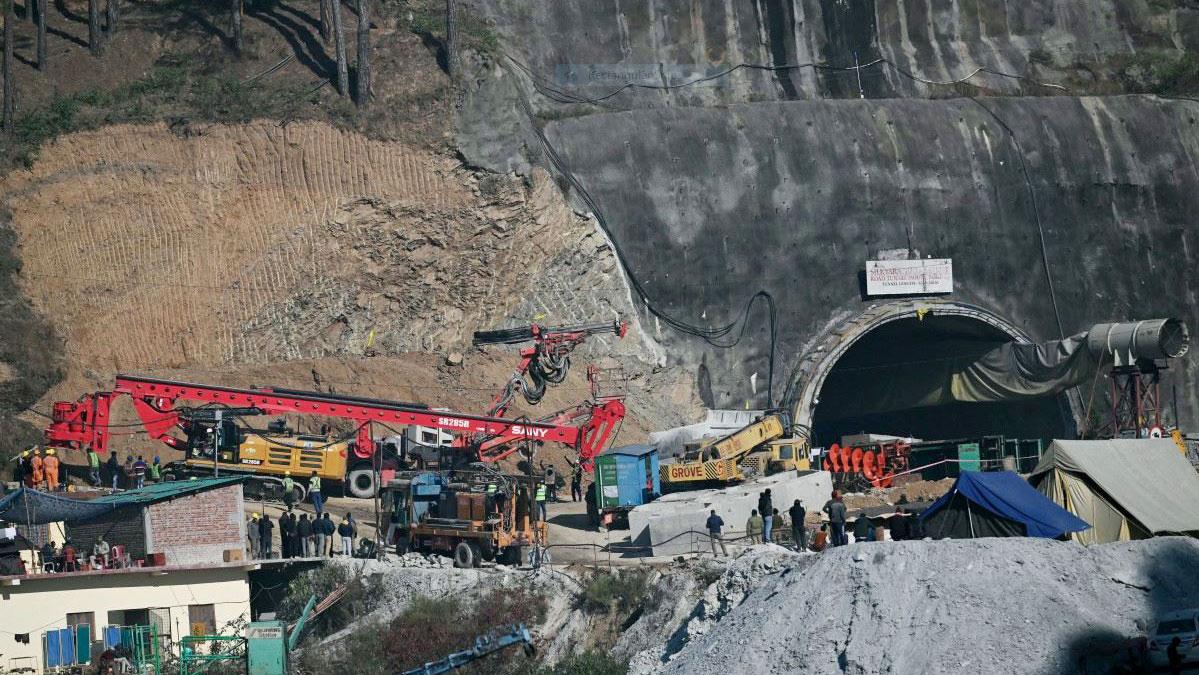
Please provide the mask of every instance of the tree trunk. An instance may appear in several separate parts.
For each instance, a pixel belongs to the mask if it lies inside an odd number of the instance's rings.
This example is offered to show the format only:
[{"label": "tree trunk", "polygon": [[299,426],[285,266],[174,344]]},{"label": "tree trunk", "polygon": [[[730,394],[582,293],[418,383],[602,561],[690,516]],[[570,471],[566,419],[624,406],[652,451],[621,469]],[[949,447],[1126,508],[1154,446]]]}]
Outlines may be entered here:
[{"label": "tree trunk", "polygon": [[4,0],[4,20],[3,33],[4,47],[2,64],[3,88],[3,107],[2,122],[3,130],[7,133],[12,133],[15,122],[15,84],[13,80],[13,24],[15,17],[14,0]]},{"label": "tree trunk", "polygon": [[47,42],[46,38],[47,34],[46,22],[47,0],[35,0],[36,4],[36,12],[37,34],[36,46],[37,54],[37,66],[39,70],[45,70],[48,64],[47,57]]},{"label": "tree trunk", "polygon": [[348,71],[342,18],[341,13],[340,0],[332,0],[332,25],[335,45],[336,65],[337,70],[336,77],[337,91],[343,96],[348,94]]},{"label": "tree trunk", "polygon": [[243,52],[243,37],[242,24],[243,0],[231,0],[232,27],[233,45],[235,53],[240,57]]},{"label": "tree trunk", "polygon": [[319,0],[320,19],[319,30],[322,40],[327,44],[330,37],[331,31],[331,4],[332,0]]},{"label": "tree trunk", "polygon": [[369,30],[370,26],[370,0],[357,0],[358,27],[357,32],[357,67],[356,102],[359,107],[365,106],[370,96],[370,64],[371,50]]},{"label": "tree trunk", "polygon": [[458,40],[457,15],[456,0],[447,0],[446,5],[446,61],[447,73],[453,80],[458,69],[458,50],[457,46]]},{"label": "tree trunk", "polygon": [[117,30],[118,20],[118,0],[107,0],[106,5],[107,27],[107,34],[110,36],[115,34]]},{"label": "tree trunk", "polygon": [[100,17],[99,8],[99,0],[89,0],[89,11],[88,15],[89,31],[89,50],[93,56],[99,56],[101,49]]}]

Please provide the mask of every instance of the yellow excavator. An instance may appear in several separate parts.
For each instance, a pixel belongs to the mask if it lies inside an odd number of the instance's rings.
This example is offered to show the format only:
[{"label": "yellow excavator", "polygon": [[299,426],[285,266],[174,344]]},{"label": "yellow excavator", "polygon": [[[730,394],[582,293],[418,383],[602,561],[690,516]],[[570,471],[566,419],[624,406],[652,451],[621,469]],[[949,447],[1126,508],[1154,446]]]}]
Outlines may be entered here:
[{"label": "yellow excavator", "polygon": [[723,485],[743,481],[748,478],[794,470],[808,470],[810,466],[808,443],[803,439],[787,437],[790,425],[783,413],[770,413],[726,436],[686,447],[682,456],[673,460],[663,459],[660,468],[660,476],[663,492],[669,492]]}]

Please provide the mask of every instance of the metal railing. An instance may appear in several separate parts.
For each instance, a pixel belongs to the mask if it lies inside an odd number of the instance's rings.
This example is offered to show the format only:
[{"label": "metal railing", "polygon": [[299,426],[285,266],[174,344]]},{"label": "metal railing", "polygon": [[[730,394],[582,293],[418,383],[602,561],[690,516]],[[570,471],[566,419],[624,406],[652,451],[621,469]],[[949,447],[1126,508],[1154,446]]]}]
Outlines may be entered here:
[{"label": "metal railing", "polygon": [[200,635],[198,636],[185,636],[180,643],[180,675],[196,675],[202,673],[244,672],[246,655],[246,639],[240,636],[212,635]]}]

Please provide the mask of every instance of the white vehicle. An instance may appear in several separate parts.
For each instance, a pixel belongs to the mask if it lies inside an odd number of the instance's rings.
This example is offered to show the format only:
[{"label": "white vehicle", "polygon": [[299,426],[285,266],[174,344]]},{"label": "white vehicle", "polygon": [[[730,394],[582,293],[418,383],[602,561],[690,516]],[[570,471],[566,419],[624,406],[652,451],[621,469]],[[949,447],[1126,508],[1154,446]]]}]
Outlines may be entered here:
[{"label": "white vehicle", "polygon": [[1155,666],[1168,665],[1168,650],[1171,643],[1177,637],[1180,641],[1178,652],[1184,656],[1184,663],[1199,663],[1199,609],[1188,609],[1165,614],[1157,622],[1150,635],[1149,644],[1149,652],[1151,663]]}]

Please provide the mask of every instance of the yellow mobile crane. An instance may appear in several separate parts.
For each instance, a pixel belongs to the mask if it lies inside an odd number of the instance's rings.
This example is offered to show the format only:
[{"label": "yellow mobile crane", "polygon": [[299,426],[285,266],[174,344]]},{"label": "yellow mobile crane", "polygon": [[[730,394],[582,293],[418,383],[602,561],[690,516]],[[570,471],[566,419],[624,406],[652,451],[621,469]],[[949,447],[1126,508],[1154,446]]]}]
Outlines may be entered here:
[{"label": "yellow mobile crane", "polygon": [[686,449],[682,457],[672,460],[663,460],[659,471],[663,491],[668,492],[704,487],[711,483],[724,484],[742,481],[749,477],[791,470],[806,470],[810,468],[807,442],[802,439],[786,437],[789,427],[788,419],[781,413],[771,413],[724,437]]}]

